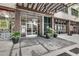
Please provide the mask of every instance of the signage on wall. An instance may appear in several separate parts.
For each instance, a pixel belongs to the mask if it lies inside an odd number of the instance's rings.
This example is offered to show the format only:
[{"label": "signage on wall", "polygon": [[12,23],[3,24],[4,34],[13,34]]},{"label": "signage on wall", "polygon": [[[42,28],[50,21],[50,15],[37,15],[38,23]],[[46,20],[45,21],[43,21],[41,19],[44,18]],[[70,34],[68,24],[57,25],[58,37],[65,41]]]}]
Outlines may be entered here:
[{"label": "signage on wall", "polygon": [[0,20],[0,29],[9,29],[9,21],[7,20]]}]

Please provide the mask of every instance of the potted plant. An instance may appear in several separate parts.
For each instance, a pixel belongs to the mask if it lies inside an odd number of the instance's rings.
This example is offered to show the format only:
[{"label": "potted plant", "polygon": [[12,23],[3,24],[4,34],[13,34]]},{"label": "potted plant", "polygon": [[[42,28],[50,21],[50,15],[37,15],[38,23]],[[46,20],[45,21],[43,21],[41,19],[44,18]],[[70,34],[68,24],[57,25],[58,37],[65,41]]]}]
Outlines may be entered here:
[{"label": "potted plant", "polygon": [[13,43],[14,44],[18,43],[20,36],[20,32],[13,32],[11,36],[11,39]]},{"label": "potted plant", "polygon": [[53,37],[56,38],[57,36],[56,32],[55,34],[54,32]]},{"label": "potted plant", "polygon": [[53,37],[56,38],[57,36],[57,34],[55,30],[53,29],[52,28],[53,33]]},{"label": "potted plant", "polygon": [[49,38],[53,36],[55,39],[57,36],[57,34],[55,30],[50,27],[47,27],[46,38]]},{"label": "potted plant", "polygon": [[50,38],[52,35],[52,30],[49,26],[47,29],[46,36],[46,38]]}]

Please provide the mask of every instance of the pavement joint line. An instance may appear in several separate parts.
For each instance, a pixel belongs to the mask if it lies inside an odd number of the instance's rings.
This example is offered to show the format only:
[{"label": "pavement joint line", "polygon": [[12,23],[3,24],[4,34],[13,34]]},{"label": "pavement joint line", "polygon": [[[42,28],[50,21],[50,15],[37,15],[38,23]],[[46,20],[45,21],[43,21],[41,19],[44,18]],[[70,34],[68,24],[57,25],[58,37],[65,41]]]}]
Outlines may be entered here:
[{"label": "pavement joint line", "polygon": [[[62,50],[67,48],[68,47],[75,45],[75,44],[62,48],[59,48],[55,50],[51,50],[48,52],[44,54],[41,55],[43,55],[53,52],[57,51],[58,50]],[[69,50],[68,49],[68,51],[69,51]],[[64,50],[64,52],[65,52],[65,51]]]},{"label": "pavement joint line", "polygon": [[71,55],[75,55],[73,56],[78,55],[74,53],[68,50],[66,52]]},{"label": "pavement joint line", "polygon": [[[61,49],[66,48],[65,46],[64,48],[64,46],[54,50],[50,50],[48,49],[41,43],[37,40],[39,44],[40,44],[49,52],[47,52],[41,55],[44,55],[51,52]],[[70,45],[66,47],[72,46],[73,45]],[[72,44],[75,45],[77,43]],[[66,39],[65,41],[67,41]],[[60,39],[61,39],[61,38],[60,37]],[[71,42],[71,41],[70,40],[70,42]]]},{"label": "pavement joint line", "polygon": [[51,51],[48,49],[41,43],[37,40],[37,41],[43,48],[47,50],[47,52]]}]

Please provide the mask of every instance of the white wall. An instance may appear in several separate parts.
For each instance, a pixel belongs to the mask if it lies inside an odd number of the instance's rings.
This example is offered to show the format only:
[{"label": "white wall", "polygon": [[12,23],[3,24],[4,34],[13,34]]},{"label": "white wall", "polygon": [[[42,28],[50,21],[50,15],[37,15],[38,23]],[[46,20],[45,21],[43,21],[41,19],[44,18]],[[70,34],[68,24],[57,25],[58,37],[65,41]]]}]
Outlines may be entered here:
[{"label": "white wall", "polygon": [[60,18],[68,20],[76,21],[79,22],[79,18],[75,17],[76,16],[71,15],[71,8],[72,7],[68,8],[68,14],[61,11],[54,14],[54,17]]}]

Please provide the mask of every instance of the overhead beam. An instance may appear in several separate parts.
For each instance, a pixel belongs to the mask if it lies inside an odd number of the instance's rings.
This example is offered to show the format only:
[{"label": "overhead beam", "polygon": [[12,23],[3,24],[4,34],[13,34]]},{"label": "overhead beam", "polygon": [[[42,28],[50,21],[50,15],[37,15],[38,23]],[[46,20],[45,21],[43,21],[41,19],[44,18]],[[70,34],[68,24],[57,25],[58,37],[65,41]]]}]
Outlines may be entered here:
[{"label": "overhead beam", "polygon": [[29,8],[29,3],[27,3],[27,7],[25,8]]},{"label": "overhead beam", "polygon": [[[22,8],[26,10],[35,11],[41,13],[45,13],[43,14],[47,13],[45,14],[50,14],[57,11],[58,10],[60,10],[66,7],[68,7],[72,5],[73,5],[75,4],[70,4],[58,3],[26,3],[26,7],[25,8],[25,3],[18,3],[18,8],[21,8],[22,10]],[[19,4],[20,4],[20,5],[19,6]]]},{"label": "overhead beam", "polygon": [[60,3],[55,3],[57,4],[53,4],[52,7],[47,11],[49,12]]},{"label": "overhead beam", "polygon": [[24,3],[24,7],[27,7],[27,3]]},{"label": "overhead beam", "polygon": [[23,8],[24,7],[24,3],[22,3]]},{"label": "overhead beam", "polygon": [[33,2],[31,10],[32,8],[33,10],[33,8],[35,4]]},{"label": "overhead beam", "polygon": [[46,3],[44,6],[43,10],[42,11],[43,13],[46,8],[46,6],[50,3]]},{"label": "overhead beam", "polygon": [[40,12],[42,8],[43,8],[44,4],[43,2],[39,10]]},{"label": "overhead beam", "polygon": [[35,9],[36,11],[39,6],[39,3],[37,3],[37,5]]},{"label": "overhead beam", "polygon": [[60,6],[56,9],[58,10],[64,7],[64,5]]},{"label": "overhead beam", "polygon": [[62,6],[62,4],[58,4],[57,6],[50,10],[51,12],[55,10],[57,10],[58,7]]},{"label": "overhead beam", "polygon": [[18,10],[22,9],[30,11],[32,11],[44,14],[53,15],[49,13],[46,13],[39,11],[28,8],[20,6],[17,6],[17,9],[20,9]]},{"label": "overhead beam", "polygon": [[53,4],[54,3],[49,3],[48,7],[46,8],[44,12],[46,12]]}]

